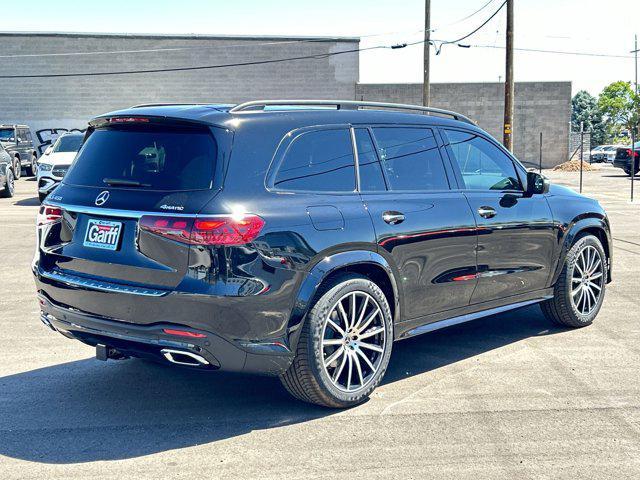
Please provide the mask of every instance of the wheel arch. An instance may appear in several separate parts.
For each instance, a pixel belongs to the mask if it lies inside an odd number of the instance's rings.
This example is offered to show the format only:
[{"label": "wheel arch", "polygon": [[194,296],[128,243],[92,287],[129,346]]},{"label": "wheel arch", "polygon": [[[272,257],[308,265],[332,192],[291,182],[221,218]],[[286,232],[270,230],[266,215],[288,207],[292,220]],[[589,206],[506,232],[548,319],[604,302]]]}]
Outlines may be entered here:
[{"label": "wheel arch", "polygon": [[555,284],[562,270],[567,253],[577,240],[583,236],[591,234],[597,237],[600,241],[604,249],[607,261],[607,283],[611,282],[612,272],[611,264],[613,251],[610,229],[608,220],[603,216],[592,216],[576,219],[568,228],[563,240],[560,255],[553,278],[552,285]]},{"label": "wheel arch", "polygon": [[289,321],[288,327],[290,344],[296,345],[299,331],[305,317],[312,305],[321,286],[337,276],[346,273],[354,273],[368,278],[379,286],[387,298],[395,324],[399,320],[401,307],[399,287],[392,269],[384,257],[373,251],[359,250],[338,253],[325,257],[311,268],[299,287]]}]

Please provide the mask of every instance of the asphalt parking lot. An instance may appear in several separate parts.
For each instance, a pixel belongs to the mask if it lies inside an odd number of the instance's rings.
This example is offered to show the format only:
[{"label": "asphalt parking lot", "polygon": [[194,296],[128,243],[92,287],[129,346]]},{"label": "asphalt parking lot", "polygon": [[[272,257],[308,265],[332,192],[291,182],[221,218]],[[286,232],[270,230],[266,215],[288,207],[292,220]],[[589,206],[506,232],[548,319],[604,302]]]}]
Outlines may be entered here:
[{"label": "asphalt parking lot", "polygon": [[[34,251],[34,221],[38,206],[35,182],[24,178],[16,182],[16,198],[0,200],[0,393],[0,479],[69,478],[391,478],[487,479],[492,478],[640,478],[640,305],[637,283],[640,273],[640,203],[629,204],[629,178],[616,169],[608,166],[584,175],[585,193],[599,199],[612,219],[614,242],[614,282],[608,286],[604,306],[594,325],[580,330],[565,330],[546,322],[537,306],[438,331],[396,344],[384,383],[363,406],[339,412],[309,406],[290,399],[276,379],[189,371],[134,360],[101,362],[94,359],[92,349],[53,333],[40,323],[29,265]],[[578,173],[546,172],[553,181],[576,187]]]}]

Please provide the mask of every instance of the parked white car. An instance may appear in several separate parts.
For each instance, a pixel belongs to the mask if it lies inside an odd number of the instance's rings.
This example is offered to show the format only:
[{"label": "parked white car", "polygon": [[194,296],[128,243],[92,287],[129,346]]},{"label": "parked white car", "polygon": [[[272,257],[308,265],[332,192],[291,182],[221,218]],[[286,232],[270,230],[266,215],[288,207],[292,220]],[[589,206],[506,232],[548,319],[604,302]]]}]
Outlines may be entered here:
[{"label": "parked white car", "polygon": [[617,149],[621,145],[601,145],[591,150],[590,155],[590,163],[605,162],[612,163],[615,158]]},{"label": "parked white car", "polygon": [[84,134],[80,133],[68,133],[59,137],[53,145],[47,148],[42,156],[38,161],[37,173],[38,191],[38,195],[41,202],[45,199],[50,192],[59,184],[69,168],[82,144]]}]

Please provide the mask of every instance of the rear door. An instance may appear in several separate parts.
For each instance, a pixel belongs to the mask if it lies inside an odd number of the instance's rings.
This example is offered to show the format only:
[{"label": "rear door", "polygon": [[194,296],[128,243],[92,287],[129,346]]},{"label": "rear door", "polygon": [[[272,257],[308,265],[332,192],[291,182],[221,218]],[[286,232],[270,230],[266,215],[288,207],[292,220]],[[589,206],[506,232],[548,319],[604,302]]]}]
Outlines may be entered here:
[{"label": "rear door", "polygon": [[391,259],[404,292],[403,321],[467,305],[476,284],[476,236],[474,219],[464,195],[455,189],[455,181],[450,165],[444,162],[441,152],[441,142],[435,130],[422,126],[374,126],[370,128],[354,128],[354,136],[357,147],[361,195],[373,221],[377,241],[381,253]]},{"label": "rear door", "polygon": [[474,304],[508,297],[545,288],[551,270],[556,241],[551,210],[543,195],[526,196],[515,162],[495,143],[477,132],[460,129],[442,129],[447,143],[446,148],[474,215],[478,226],[478,283],[472,299]]},{"label": "rear door", "polygon": [[41,267],[57,274],[87,276],[107,282],[158,288],[174,288],[183,280],[188,266],[189,244],[173,241],[169,236],[156,233],[171,227],[174,236],[189,237],[190,219],[217,193],[221,185],[224,158],[228,157],[232,135],[225,130],[200,126],[132,123],[104,126],[92,131],[62,183],[45,203],[62,207],[63,220],[46,231],[41,238],[41,247],[44,253]]}]

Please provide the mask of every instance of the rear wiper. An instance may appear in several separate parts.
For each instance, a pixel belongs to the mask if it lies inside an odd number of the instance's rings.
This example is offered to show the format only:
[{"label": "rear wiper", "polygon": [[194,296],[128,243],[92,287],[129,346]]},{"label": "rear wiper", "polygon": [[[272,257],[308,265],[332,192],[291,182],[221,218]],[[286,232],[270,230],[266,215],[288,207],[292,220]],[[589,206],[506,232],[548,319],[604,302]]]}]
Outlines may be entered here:
[{"label": "rear wiper", "polygon": [[119,186],[142,187],[149,187],[152,185],[139,182],[139,181],[123,179],[111,178],[104,178],[102,182],[110,186]]}]

